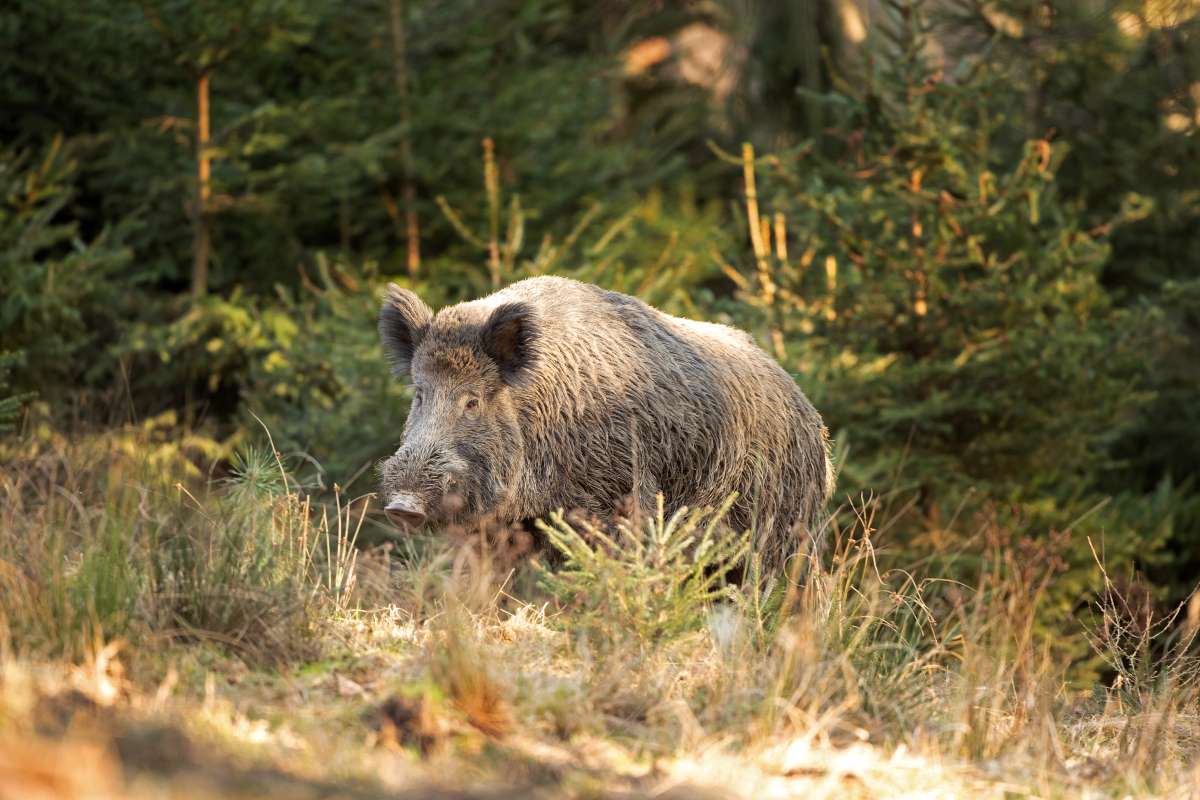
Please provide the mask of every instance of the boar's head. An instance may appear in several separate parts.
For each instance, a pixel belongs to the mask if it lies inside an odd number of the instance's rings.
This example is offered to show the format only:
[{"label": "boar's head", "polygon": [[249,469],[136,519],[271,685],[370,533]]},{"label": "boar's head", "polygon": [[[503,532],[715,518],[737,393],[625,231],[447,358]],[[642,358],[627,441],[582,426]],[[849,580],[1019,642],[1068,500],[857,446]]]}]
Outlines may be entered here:
[{"label": "boar's head", "polygon": [[415,528],[426,522],[437,524],[469,522],[496,512],[513,491],[523,466],[523,443],[515,391],[529,383],[536,360],[537,324],[532,308],[524,302],[507,302],[490,308],[468,305],[448,308],[436,316],[416,294],[392,284],[379,316],[379,334],[394,376],[411,379],[414,395],[399,449],[382,464],[381,498],[390,519],[400,528]]}]

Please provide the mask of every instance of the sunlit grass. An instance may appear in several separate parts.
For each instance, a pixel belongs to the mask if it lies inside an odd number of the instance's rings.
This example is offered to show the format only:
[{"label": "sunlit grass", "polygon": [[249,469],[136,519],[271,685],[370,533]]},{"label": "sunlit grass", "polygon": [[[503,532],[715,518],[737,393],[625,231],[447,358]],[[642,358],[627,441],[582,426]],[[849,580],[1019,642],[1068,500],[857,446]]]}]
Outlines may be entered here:
[{"label": "sunlit grass", "polygon": [[1041,622],[1054,565],[999,545],[1002,531],[980,530],[982,566],[969,583],[903,568],[880,542],[878,504],[866,499],[836,513],[827,533],[829,552],[819,561],[802,554],[792,577],[762,575],[739,532],[723,527],[721,508],[608,522],[556,515],[544,524],[545,550],[517,565],[494,563],[479,541],[404,540],[389,549],[360,551],[353,544],[367,517],[364,503],[305,495],[270,449],[243,451],[227,480],[207,481],[184,449],[135,430],[25,450],[5,475],[0,551],[0,797],[52,781],[62,797],[184,797],[319,796],[336,786],[362,797],[500,790],[551,797],[715,792],[722,796],[1184,796],[1199,788],[1193,761],[1200,739],[1194,640],[1200,602],[1162,619],[1121,592],[1098,565],[1094,596],[1079,598],[1093,649],[1113,680],[1084,686]]}]

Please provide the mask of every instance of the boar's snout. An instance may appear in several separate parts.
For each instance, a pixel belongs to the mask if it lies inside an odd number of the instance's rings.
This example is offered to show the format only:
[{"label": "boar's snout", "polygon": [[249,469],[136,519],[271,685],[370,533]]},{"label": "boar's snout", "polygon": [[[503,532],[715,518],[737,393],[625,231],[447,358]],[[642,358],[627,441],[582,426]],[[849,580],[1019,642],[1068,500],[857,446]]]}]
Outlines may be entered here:
[{"label": "boar's snout", "polygon": [[476,481],[469,469],[469,464],[449,447],[443,444],[436,445],[418,440],[404,445],[382,465],[380,497],[389,520],[400,529],[414,529],[428,523],[441,524],[456,520],[466,505]]},{"label": "boar's snout", "polygon": [[385,507],[385,511],[390,521],[397,527],[403,530],[410,530],[421,526],[427,518],[424,508],[424,503],[414,495],[397,495],[391,499]]}]

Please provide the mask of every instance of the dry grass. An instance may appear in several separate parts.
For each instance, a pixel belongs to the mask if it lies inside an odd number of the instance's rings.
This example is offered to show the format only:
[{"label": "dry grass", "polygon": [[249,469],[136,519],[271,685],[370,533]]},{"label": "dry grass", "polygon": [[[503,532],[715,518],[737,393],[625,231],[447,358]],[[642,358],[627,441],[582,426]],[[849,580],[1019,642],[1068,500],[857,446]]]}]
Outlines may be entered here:
[{"label": "dry grass", "polygon": [[193,473],[186,449],[141,430],[89,441],[54,442],[9,455],[0,538],[0,797],[598,797],[848,797],[1193,796],[1200,788],[1195,759],[1200,733],[1195,637],[1200,602],[1162,620],[1123,595],[1098,566],[1089,639],[1114,678],[1109,685],[1079,685],[1044,623],[1041,603],[1055,564],[994,543],[1012,539],[982,529],[983,566],[970,585],[900,569],[878,546],[873,503],[842,512],[832,522],[827,564],[806,564],[804,584],[772,579],[743,562],[742,538],[721,527],[719,510],[626,521],[610,528],[556,518],[548,534],[559,564],[496,565],[478,547],[467,556],[444,543],[418,540],[356,558],[352,541],[362,521],[362,505],[321,507],[298,491],[271,457],[246,458],[235,481],[211,487]]}]

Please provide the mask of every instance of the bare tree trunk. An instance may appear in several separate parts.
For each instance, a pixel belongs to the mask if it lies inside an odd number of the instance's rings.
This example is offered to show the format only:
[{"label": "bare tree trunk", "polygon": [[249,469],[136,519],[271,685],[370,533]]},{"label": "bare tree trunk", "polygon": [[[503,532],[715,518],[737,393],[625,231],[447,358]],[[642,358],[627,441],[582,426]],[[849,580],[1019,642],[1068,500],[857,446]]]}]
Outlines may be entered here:
[{"label": "bare tree trunk", "polygon": [[207,293],[209,265],[211,250],[211,236],[209,212],[209,204],[211,192],[211,159],[209,153],[210,134],[209,89],[210,72],[204,71],[197,77],[197,131],[196,142],[197,188],[193,213],[193,230],[194,234],[192,280],[192,296],[194,301],[203,297]]},{"label": "bare tree trunk", "polygon": [[821,88],[821,60],[822,40],[820,23],[825,4],[822,0],[803,0],[795,5],[793,18],[788,21],[799,63],[803,85],[810,93],[802,99],[803,109],[810,135],[819,141],[823,125],[823,108],[813,95],[819,93]]},{"label": "bare tree trunk", "polygon": [[343,254],[349,254],[351,242],[350,210],[348,198],[343,194],[339,198],[338,210],[339,222],[340,246]]},{"label": "bare tree trunk", "polygon": [[404,208],[407,251],[406,265],[409,276],[416,276],[420,265],[419,228],[415,205],[415,186],[413,182],[413,158],[411,140],[411,117],[409,101],[409,86],[403,0],[391,0],[390,6],[393,47],[393,61],[400,120],[405,129],[400,145],[400,155],[402,175],[402,200]]}]

